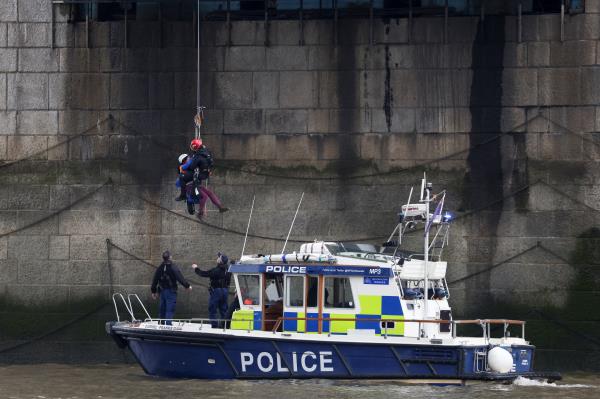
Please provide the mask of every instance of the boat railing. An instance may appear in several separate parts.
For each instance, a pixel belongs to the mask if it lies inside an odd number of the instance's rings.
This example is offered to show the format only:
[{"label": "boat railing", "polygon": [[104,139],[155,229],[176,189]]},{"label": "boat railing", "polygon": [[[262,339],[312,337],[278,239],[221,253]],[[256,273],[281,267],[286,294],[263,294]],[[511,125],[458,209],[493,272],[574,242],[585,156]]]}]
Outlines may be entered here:
[{"label": "boat railing", "polygon": [[118,307],[119,300],[120,298],[120,302],[122,302],[127,312],[130,316],[132,321],[136,320],[135,319],[133,311],[131,307],[131,302],[126,300],[124,296],[120,293],[113,293],[112,298],[113,303],[117,320],[118,322],[122,321],[120,319],[119,305]]},{"label": "boat railing", "polygon": [[[389,335],[389,330],[395,327],[390,327],[390,323],[418,323],[418,331],[422,331],[422,327],[426,324],[451,325],[452,338],[457,338],[457,327],[460,325],[476,325],[482,327],[482,335],[487,343],[492,337],[492,325],[503,325],[503,338],[509,337],[508,330],[511,325],[517,325],[521,326],[521,338],[525,340],[525,326],[526,322],[521,320],[501,319],[444,320],[438,319],[400,319],[388,318],[384,319],[374,318],[304,317],[279,317],[276,319],[265,319],[261,321],[265,323],[273,324],[271,332],[275,333],[279,332],[284,321],[295,321],[340,322],[374,322],[381,323],[382,336],[386,339]],[[120,320],[117,302],[122,302],[130,316],[132,322],[137,321],[133,310],[132,298],[139,301],[147,317],[144,322],[157,322],[160,324],[167,325],[189,323],[195,323],[200,324],[200,330],[205,325],[212,325],[215,323],[224,331],[230,328],[232,322],[237,323],[248,323],[247,331],[254,331],[255,319],[220,319],[198,318],[170,319],[163,319],[151,318],[143,304],[137,295],[133,294],[128,295],[127,301],[122,294],[116,293],[113,296],[113,302],[118,322]]]},{"label": "boat railing", "polygon": [[120,293],[113,293],[112,298],[116,316],[119,323],[120,321],[119,303],[122,303],[130,317],[132,322],[136,321],[134,309],[134,304],[137,302],[144,312],[148,320],[152,320],[150,315],[143,303],[137,294],[127,294],[127,300],[124,295]]},{"label": "boat railing", "polygon": [[[359,321],[364,322],[381,322],[382,334],[387,339],[389,323],[418,323],[418,331],[422,331],[422,326],[425,324],[451,325],[452,337],[457,338],[457,325],[479,325],[483,331],[483,337],[487,342],[491,337],[491,325],[503,325],[503,338],[507,338],[508,328],[512,325],[521,325],[521,338],[525,340],[525,321],[506,319],[488,319],[456,320],[426,319],[421,320],[417,319],[404,319],[354,318],[339,318],[317,317],[305,317],[301,318],[287,317],[278,317],[272,329],[274,333],[278,331],[284,321],[303,321],[332,322],[338,321],[345,322]],[[268,322],[273,320],[264,320]]]},{"label": "boat railing", "polygon": [[[150,315],[142,301],[137,294],[127,294],[127,299],[129,303],[129,308],[131,311],[133,317],[133,304],[136,302],[140,305],[148,319],[152,320],[151,316]],[[134,302],[132,304],[132,300],[133,298]]]}]

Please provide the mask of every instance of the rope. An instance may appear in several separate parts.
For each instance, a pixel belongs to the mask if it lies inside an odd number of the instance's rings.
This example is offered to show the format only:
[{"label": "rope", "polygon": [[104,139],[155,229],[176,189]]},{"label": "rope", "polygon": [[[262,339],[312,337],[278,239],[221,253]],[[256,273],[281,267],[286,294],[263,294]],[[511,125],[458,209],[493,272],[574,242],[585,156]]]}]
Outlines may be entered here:
[{"label": "rope", "polygon": [[[486,140],[442,157],[430,160],[420,163],[408,168],[359,175],[343,176],[315,176],[311,177],[283,175],[256,171],[224,165],[218,167],[222,169],[258,176],[282,179],[304,181],[320,181],[343,180],[351,180],[394,175],[422,168],[457,156],[480,148],[495,141],[504,136],[515,132],[528,124],[538,118],[545,118],[543,115],[537,114],[524,122],[514,127],[509,131],[500,133]],[[161,142],[150,136],[150,141],[164,150],[165,149],[174,154],[179,154],[180,150],[174,148],[167,144]],[[135,129],[117,120],[116,122],[123,128],[132,132],[137,135],[143,134]]]},{"label": "rope", "polygon": [[[359,179],[375,177],[389,176],[421,168],[475,150],[492,142],[505,135],[513,133],[530,123],[538,118],[542,118],[564,130],[569,134],[596,146],[600,146],[600,143],[581,135],[561,124],[544,115],[538,113],[524,122],[514,127],[509,131],[501,133],[482,142],[436,159],[426,161],[408,168],[382,172],[378,172],[359,175],[345,176],[316,176],[312,177],[283,175],[233,167],[225,165],[219,167],[223,169],[252,175],[282,179],[305,181],[322,181]],[[145,134],[125,124],[111,115],[110,115],[76,136],[71,136],[66,140],[22,158],[0,164],[0,168],[10,166],[20,162],[25,161],[66,144],[77,138],[81,137],[93,130],[98,128],[107,121],[113,121],[125,129],[139,136],[143,136]],[[149,136],[148,141],[174,154],[179,154],[180,150],[174,148],[169,145]]]},{"label": "rope", "polygon": [[54,145],[33,153],[22,158],[0,164],[0,168],[8,167],[21,162],[26,161],[48,152],[54,149],[69,143],[75,139],[80,138],[84,136],[92,136],[87,134],[95,129],[99,129],[101,125],[107,121],[112,119],[112,116],[109,116],[99,121],[94,125],[86,129],[82,132],[74,136],[70,136],[65,140]]},{"label": "rope", "polygon": [[[115,248],[129,256],[149,267],[156,271],[159,266],[153,264],[139,257],[114,243],[110,239],[106,239],[107,245]],[[189,279],[187,280],[193,283],[202,287],[208,288],[208,283],[194,279]]]},{"label": "rope", "polygon": [[[187,220],[213,229],[240,236],[246,236],[245,232],[223,227],[195,218],[189,217],[176,211],[167,208],[151,201],[143,197],[139,196],[138,198],[150,205],[154,207]],[[247,237],[250,237],[279,242],[285,242],[284,238],[249,233]],[[339,239],[336,241],[366,241],[388,237],[385,235],[374,237],[364,237],[343,239]],[[305,243],[307,240],[290,239],[289,242],[301,243]]]},{"label": "rope", "polygon": [[550,254],[564,262],[564,263],[569,264],[569,262],[565,259],[547,248],[538,241],[535,245],[520,252],[510,257],[490,266],[486,268],[449,282],[447,284],[455,284],[467,280],[471,278],[491,271],[504,264],[508,263],[517,258],[533,250],[538,248]]},{"label": "rope", "polygon": [[[46,332],[14,345],[0,350],[0,355],[17,349],[26,346],[30,345],[47,337],[63,330],[104,309],[111,302],[107,301],[99,305],[93,309],[83,314],[72,319],[65,323]],[[113,279],[109,256],[108,255],[108,247],[107,250],[107,264],[109,275],[109,291],[110,297],[112,297],[113,287]]]},{"label": "rope", "polygon": [[80,316],[76,317],[64,324],[23,342],[16,344],[7,348],[0,349],[0,354],[2,354],[19,348],[25,346],[32,344],[69,327],[98,312],[108,305],[110,302],[106,302]]},{"label": "rope", "polygon": [[547,315],[539,309],[534,308],[531,312],[537,314],[543,318],[544,320],[549,321],[562,328],[573,335],[580,337],[600,347],[600,340],[583,333],[569,326],[563,321],[553,318]]},{"label": "rope", "polygon": [[71,208],[75,205],[89,198],[99,191],[105,186],[114,184],[110,178],[106,182],[101,185],[90,192],[64,207],[59,209],[51,214],[30,223],[26,225],[11,231],[0,234],[0,238],[14,234],[27,229],[44,222],[50,219]]},{"label": "rope", "polygon": [[201,46],[200,23],[200,0],[197,0],[197,9],[196,13],[197,17],[197,27],[196,25],[197,33],[197,78],[196,109],[197,107],[196,115],[194,119],[196,127],[195,132],[195,138],[200,139],[201,137],[201,128],[203,120],[203,108],[201,105],[201,87],[200,64],[200,50]]}]

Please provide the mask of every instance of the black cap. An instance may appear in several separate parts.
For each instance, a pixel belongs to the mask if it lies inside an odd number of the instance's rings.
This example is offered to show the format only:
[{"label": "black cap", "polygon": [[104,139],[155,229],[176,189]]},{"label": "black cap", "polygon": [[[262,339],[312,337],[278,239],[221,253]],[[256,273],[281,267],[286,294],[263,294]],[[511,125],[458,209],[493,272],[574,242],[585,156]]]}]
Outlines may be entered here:
[{"label": "black cap", "polygon": [[220,252],[217,253],[218,257],[220,257],[220,263],[226,265],[228,264],[228,257],[224,254]]},{"label": "black cap", "polygon": [[169,260],[169,259],[171,256],[170,252],[167,250],[163,252],[162,256],[164,260]]}]

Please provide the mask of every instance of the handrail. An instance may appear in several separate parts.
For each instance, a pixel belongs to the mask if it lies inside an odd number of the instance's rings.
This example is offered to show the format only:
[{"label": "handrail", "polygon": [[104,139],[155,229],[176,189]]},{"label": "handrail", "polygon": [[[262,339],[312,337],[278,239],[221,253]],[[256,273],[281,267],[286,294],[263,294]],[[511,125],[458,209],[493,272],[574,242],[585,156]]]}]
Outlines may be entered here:
[{"label": "handrail", "polygon": [[[284,321],[359,321],[379,322],[418,323],[420,332],[422,324],[452,325],[452,337],[456,339],[456,326],[469,324],[482,326],[483,332],[483,337],[487,342],[490,338],[490,325],[495,324],[500,324],[504,326],[503,333],[503,337],[506,338],[507,330],[509,325],[522,325],[522,333],[521,338],[525,340],[525,321],[506,319],[484,319],[462,320],[422,319],[404,319],[388,318],[384,319],[374,318],[351,318],[309,317],[279,317],[276,319],[264,319],[263,322],[275,322],[271,332],[276,334]],[[252,330],[251,326],[254,320],[246,318],[242,319],[220,319],[198,318],[176,319],[153,319],[149,317],[144,321],[162,322],[167,321],[178,323],[189,323],[198,322],[202,325],[217,322],[222,326],[223,331],[228,330],[227,323],[238,322],[249,322],[248,331]],[[387,338],[389,328],[386,323],[383,336]],[[126,309],[130,310],[125,302]],[[114,297],[118,295],[122,297],[120,294],[114,294]],[[134,321],[133,315],[131,320]]]},{"label": "handrail", "polygon": [[117,300],[120,297],[127,311],[130,315],[133,322],[135,318],[132,309],[121,293],[113,293],[112,298],[115,311],[117,317],[117,321],[120,322],[119,309],[118,311]]},{"label": "handrail", "polygon": [[[425,319],[427,320],[417,319],[394,319],[388,318],[384,319],[374,318],[340,318],[318,317],[278,317],[276,323],[271,332],[276,332],[284,321],[345,321],[366,321],[387,322],[410,323],[419,323],[419,325],[428,323],[435,324],[451,324],[454,326],[460,324],[469,324],[487,326],[494,324],[502,324],[505,326],[504,331],[506,332],[508,325],[522,325],[522,338],[524,339],[525,336],[524,331],[525,321],[506,319],[483,319],[459,320]],[[386,337],[387,335],[387,325],[386,327]],[[456,330],[453,327],[453,332]]]},{"label": "handrail", "polygon": [[521,320],[501,319],[473,319],[471,320],[455,320],[454,323],[459,324],[506,324],[523,325],[527,322]]},{"label": "handrail", "polygon": [[149,313],[141,300],[137,294],[128,294],[127,297],[131,311],[132,317],[133,315],[133,306],[131,302],[131,298],[133,297],[133,298],[137,299],[138,303],[139,303],[146,314],[147,318],[148,319],[152,320],[152,319]]}]

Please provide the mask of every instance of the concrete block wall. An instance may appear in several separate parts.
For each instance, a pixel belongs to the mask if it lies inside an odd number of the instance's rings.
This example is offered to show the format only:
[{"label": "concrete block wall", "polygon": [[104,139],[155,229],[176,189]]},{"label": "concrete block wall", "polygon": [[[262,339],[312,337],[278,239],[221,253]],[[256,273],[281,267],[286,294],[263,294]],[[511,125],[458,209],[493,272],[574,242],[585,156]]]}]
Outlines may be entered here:
[{"label": "concrete block wall", "polygon": [[[90,311],[108,299],[111,290],[137,292],[146,300],[153,268],[107,243],[106,239],[146,262],[158,264],[162,250],[169,248],[197,289],[179,295],[179,315],[205,316],[207,293],[188,267],[194,261],[209,268],[218,249],[238,258],[242,245],[244,232],[253,195],[257,198],[250,233],[284,239],[301,193],[306,194],[291,238],[301,240],[373,237],[381,241],[394,228],[397,209],[426,169],[438,187],[449,189],[448,208],[458,211],[448,256],[453,305],[458,316],[524,317],[533,323],[537,345],[579,351],[586,343],[566,344],[566,336],[532,309],[541,310],[577,329],[586,318],[585,305],[596,302],[597,285],[585,283],[598,272],[580,260],[581,249],[593,242],[597,221],[599,101],[595,89],[600,72],[599,44],[600,6],[588,0],[585,14],[566,16],[562,42],[559,15],[524,16],[520,43],[516,18],[450,17],[445,41],[442,18],[416,18],[410,32],[407,20],[374,21],[372,44],[367,20],[340,21],[336,31],[331,21],[306,21],[302,40],[297,21],[272,21],[267,32],[263,22],[236,21],[229,35],[224,22],[203,22],[201,34],[202,104],[207,107],[203,138],[218,158],[211,184],[231,211],[221,215],[210,206],[205,225],[194,222],[174,200],[175,159],[192,136],[195,109],[196,57],[192,22],[129,22],[126,32],[122,22],[91,22],[88,39],[84,23],[68,23],[64,8],[56,7],[53,34],[49,1],[9,0],[0,4],[0,163],[0,318],[12,327],[0,334],[0,349]],[[39,351],[24,348],[10,352],[11,359],[34,358],[49,342],[62,349],[65,341],[94,342],[88,359],[120,358],[103,336],[102,322],[113,317],[108,306],[39,346]],[[248,252],[281,251],[282,241],[249,238]],[[75,349],[67,353],[48,351],[52,358],[82,359]],[[562,260],[535,246],[539,242],[561,255]],[[417,249],[417,234],[406,240]],[[508,263],[500,262],[528,250]]]}]

